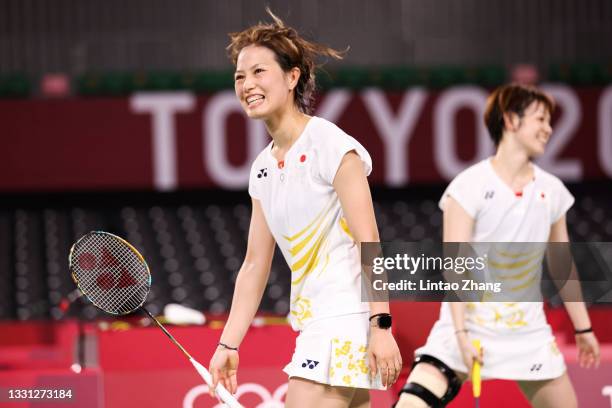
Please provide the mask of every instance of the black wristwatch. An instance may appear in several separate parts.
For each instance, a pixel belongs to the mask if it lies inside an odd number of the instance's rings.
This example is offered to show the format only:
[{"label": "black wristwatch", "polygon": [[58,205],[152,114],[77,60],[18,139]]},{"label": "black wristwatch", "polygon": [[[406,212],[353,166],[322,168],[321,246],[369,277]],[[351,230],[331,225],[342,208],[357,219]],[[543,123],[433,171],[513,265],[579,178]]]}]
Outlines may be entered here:
[{"label": "black wristwatch", "polygon": [[372,327],[376,327],[382,329],[387,329],[391,328],[392,324],[392,316],[388,313],[379,313],[369,317],[370,325]]}]

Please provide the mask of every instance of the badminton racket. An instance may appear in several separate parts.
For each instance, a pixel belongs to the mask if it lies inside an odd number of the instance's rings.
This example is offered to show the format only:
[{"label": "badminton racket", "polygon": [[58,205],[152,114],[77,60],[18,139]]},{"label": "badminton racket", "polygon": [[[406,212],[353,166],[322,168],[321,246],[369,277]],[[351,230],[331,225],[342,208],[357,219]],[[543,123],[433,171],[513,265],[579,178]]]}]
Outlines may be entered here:
[{"label": "badminton racket", "polygon": [[[125,315],[140,309],[146,313],[187,358],[209,387],[212,387],[212,377],[208,370],[193,358],[183,347],[143,305],[150,290],[151,284],[151,276],[149,268],[143,257],[133,246],[123,239],[115,235],[101,231],[93,231],[81,237],[72,247],[69,256],[69,266],[73,280],[86,298],[95,306],[105,312],[115,315]],[[218,384],[215,391],[220,400],[232,408],[242,408],[242,406],[222,384]]]},{"label": "badminton racket", "polygon": [[[479,408],[480,406],[479,401],[480,403],[481,387],[481,365],[478,360],[475,360],[472,367],[472,390],[475,401],[475,408]],[[481,352],[481,344],[479,339],[473,339],[472,342],[473,347],[477,349],[479,356]]]}]

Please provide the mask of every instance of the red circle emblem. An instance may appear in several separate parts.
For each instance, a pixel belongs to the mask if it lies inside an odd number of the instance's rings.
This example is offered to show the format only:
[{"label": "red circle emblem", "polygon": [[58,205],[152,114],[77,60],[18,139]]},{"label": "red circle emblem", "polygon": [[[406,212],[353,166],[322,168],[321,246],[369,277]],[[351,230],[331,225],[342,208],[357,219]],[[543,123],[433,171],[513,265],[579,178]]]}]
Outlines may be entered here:
[{"label": "red circle emblem", "polygon": [[305,162],[306,158],[306,155],[302,154],[300,158],[300,162]]},{"label": "red circle emblem", "polygon": [[279,169],[283,169],[284,167],[284,160],[280,160],[282,161],[278,161],[278,167]]}]

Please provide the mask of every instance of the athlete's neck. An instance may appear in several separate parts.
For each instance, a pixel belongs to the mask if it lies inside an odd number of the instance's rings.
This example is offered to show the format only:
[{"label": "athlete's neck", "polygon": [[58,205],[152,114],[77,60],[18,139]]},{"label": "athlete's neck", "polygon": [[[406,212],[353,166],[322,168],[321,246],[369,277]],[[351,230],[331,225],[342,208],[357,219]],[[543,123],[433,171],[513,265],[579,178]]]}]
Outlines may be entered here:
[{"label": "athlete's neck", "polygon": [[265,120],[266,129],[273,139],[273,149],[282,152],[286,152],[300,136],[311,117],[301,112],[295,108],[289,109],[285,112]]},{"label": "athlete's neck", "polygon": [[522,187],[531,181],[534,177],[534,171],[533,166],[529,157],[521,147],[511,142],[512,138],[504,137],[498,147],[495,155],[492,159],[492,165],[498,175],[509,185],[517,191],[522,190]]}]

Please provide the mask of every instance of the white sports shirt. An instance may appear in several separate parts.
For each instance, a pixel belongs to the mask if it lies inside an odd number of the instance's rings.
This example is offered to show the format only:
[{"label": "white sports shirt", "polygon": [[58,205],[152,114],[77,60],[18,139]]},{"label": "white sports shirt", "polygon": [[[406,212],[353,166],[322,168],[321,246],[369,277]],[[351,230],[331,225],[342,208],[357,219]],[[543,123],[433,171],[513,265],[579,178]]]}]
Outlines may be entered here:
[{"label": "white sports shirt", "polygon": [[[472,242],[546,243],[549,239],[551,226],[562,217],[574,202],[574,198],[559,179],[534,165],[534,179],[524,187],[522,194],[518,195],[497,175],[492,166],[491,159],[486,159],[461,172],[448,186],[439,203],[440,208],[444,210],[447,197],[452,197],[475,221]],[[539,329],[547,325],[541,302],[484,302],[482,303],[468,303],[466,309],[466,323],[474,329],[517,332]],[[526,252],[510,254],[498,250],[496,259],[489,259],[489,272],[503,274],[502,279],[517,290],[528,291],[539,290],[543,252],[534,256],[538,249],[543,249],[542,245],[530,244],[525,246]],[[452,321],[449,304],[443,303],[439,320]]]},{"label": "white sports shirt", "polygon": [[290,321],[294,330],[301,330],[307,325],[320,318],[369,311],[369,304],[361,302],[360,283],[360,257],[359,250],[349,231],[339,200],[332,184],[343,156],[350,151],[355,151],[363,162],[366,175],[370,175],[372,164],[370,156],[361,144],[332,123],[321,118],[312,117],[299,137],[287,152],[283,162],[279,163],[271,153],[273,141],[259,154],[252,165],[249,183],[249,194],[260,202],[269,228],[291,271]]}]

